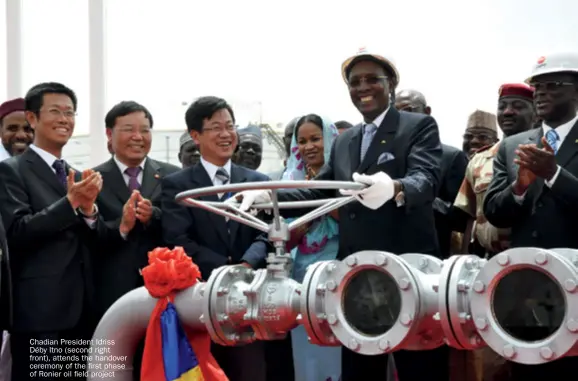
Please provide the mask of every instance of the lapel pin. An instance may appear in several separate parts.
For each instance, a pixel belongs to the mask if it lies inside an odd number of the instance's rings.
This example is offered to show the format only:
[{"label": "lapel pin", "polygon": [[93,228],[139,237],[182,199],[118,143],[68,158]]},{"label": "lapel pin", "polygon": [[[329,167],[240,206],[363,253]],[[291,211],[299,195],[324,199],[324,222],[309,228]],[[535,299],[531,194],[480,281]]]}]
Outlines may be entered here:
[{"label": "lapel pin", "polygon": [[386,140],[382,140],[381,143],[381,144],[385,144],[386,142]]},{"label": "lapel pin", "polygon": [[575,142],[576,143],[578,144],[578,139],[576,139]]},{"label": "lapel pin", "polygon": [[154,177],[155,179],[159,179],[160,177],[161,176],[157,173],[155,173]]}]

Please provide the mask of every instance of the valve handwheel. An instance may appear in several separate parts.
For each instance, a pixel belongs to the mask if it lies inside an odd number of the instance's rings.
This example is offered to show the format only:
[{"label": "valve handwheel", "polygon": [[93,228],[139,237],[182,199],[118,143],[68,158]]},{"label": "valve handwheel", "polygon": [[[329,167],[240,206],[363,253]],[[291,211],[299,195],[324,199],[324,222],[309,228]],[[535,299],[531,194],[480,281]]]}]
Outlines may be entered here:
[{"label": "valve handwheel", "polygon": [[[254,228],[269,234],[272,241],[287,241],[289,232],[315,219],[355,200],[353,196],[306,201],[284,202],[278,202],[277,195],[277,189],[322,189],[337,190],[341,189],[354,190],[364,189],[366,185],[353,182],[323,181],[266,181],[264,182],[250,182],[207,187],[181,192],[175,197],[176,201],[184,205],[201,208]],[[248,190],[270,190],[272,203],[252,205],[252,208],[258,210],[273,209],[273,223],[270,225],[260,220],[250,213],[239,210],[238,205],[228,202],[221,202],[201,200],[198,198],[219,194],[237,193]],[[286,233],[282,231],[282,222],[279,209],[296,208],[312,208],[318,207],[288,224]]]}]

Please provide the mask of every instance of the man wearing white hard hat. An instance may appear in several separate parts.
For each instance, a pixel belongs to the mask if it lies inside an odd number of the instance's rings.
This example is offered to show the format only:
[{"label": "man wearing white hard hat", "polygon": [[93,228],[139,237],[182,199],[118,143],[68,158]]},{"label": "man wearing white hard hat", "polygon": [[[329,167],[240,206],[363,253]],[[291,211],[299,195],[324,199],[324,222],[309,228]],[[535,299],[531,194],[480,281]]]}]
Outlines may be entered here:
[{"label": "man wearing white hard hat", "polygon": [[[503,141],[494,160],[493,176],[484,201],[484,215],[491,224],[499,228],[511,228],[511,247],[565,248],[578,249],[578,236],[576,232],[576,217],[578,213],[578,117],[576,112],[578,105],[578,53],[561,53],[540,57],[536,62],[532,72],[526,82],[535,88],[534,103],[537,115],[543,122],[538,128],[507,137]],[[565,321],[567,298],[574,298],[547,276],[537,271],[526,270],[525,274],[513,271],[497,283],[493,297],[494,314],[499,326],[511,336],[543,352],[544,347],[553,349],[553,354],[546,364],[528,366],[512,363],[512,379],[521,380],[567,379],[578,370],[578,357],[565,357],[563,341],[572,333],[561,328]],[[523,306],[517,309],[499,307],[514,304]],[[513,289],[518,290],[514,297]],[[492,348],[499,352],[501,348]]]},{"label": "man wearing white hard hat", "polygon": [[[440,165],[442,152],[437,123],[431,116],[401,111],[389,106],[399,80],[398,70],[390,60],[363,49],[342,63],[342,75],[353,103],[363,117],[363,121],[354,127],[345,131],[336,138],[330,158],[314,180],[356,181],[368,186],[360,191],[341,191],[341,194],[355,196],[359,202],[351,203],[339,209],[339,232],[340,238],[338,260],[363,250],[376,250],[399,254],[412,252],[439,255],[432,205],[436,195],[440,177]],[[384,335],[398,321],[399,307],[396,289],[381,272],[374,279],[362,272],[356,289],[351,285],[350,299],[344,298],[344,310],[349,312],[348,319],[357,330],[368,335]],[[426,380],[447,381],[447,351],[401,351],[394,354],[400,381]],[[386,379],[388,355],[364,356],[343,347],[342,366],[342,381]],[[335,197],[337,192],[311,189],[278,191],[279,199],[285,201],[297,201]],[[247,191],[238,196],[243,199],[242,208],[246,209],[256,202],[267,202],[271,199],[269,191]],[[368,297],[360,298],[359,290],[369,290]],[[294,216],[295,210],[285,213]]]}]

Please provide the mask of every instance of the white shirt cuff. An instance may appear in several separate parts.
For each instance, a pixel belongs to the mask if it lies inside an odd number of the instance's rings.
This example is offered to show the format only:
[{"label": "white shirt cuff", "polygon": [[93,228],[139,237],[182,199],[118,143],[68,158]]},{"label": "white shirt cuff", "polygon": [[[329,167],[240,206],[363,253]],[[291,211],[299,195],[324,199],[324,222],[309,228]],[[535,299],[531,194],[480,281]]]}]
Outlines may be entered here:
[{"label": "white shirt cuff", "polygon": [[555,174],[550,181],[545,181],[545,185],[549,187],[550,189],[553,186],[556,180],[560,173],[561,169],[561,168],[558,164],[557,169],[557,170]]},{"label": "white shirt cuff", "polygon": [[119,229],[120,236],[121,234],[122,239],[126,241],[128,236],[129,235],[121,232],[120,231]]}]

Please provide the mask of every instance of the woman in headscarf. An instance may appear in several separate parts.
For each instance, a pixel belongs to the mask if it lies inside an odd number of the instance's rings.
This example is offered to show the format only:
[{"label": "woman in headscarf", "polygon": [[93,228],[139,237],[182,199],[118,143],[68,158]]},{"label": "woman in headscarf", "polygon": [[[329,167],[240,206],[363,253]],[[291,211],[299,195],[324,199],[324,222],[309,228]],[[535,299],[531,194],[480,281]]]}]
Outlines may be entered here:
[{"label": "woman in headscarf", "polygon": [[[329,157],[332,144],[338,133],[335,125],[328,120],[314,114],[310,114],[300,118],[296,123],[291,143],[290,156],[287,162],[287,169],[283,176],[283,180],[311,180],[316,176]],[[308,266],[315,262],[335,259],[338,251],[338,235],[337,212],[324,216],[294,231],[287,245],[293,257],[293,279],[302,282]],[[295,380],[306,381],[338,381],[341,373],[341,347],[323,347],[315,345],[309,343],[303,326],[298,326],[291,333],[295,374]]]}]

